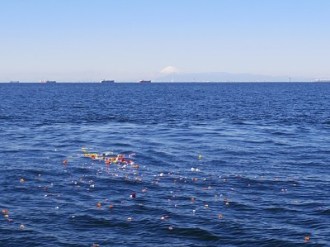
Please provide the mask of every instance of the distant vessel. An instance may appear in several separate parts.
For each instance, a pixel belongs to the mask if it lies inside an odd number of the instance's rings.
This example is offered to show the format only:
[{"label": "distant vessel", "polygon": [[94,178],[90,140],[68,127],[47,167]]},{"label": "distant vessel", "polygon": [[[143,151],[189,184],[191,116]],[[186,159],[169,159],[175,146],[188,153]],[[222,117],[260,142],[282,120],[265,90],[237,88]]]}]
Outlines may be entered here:
[{"label": "distant vessel", "polygon": [[101,80],[100,83],[109,84],[111,84],[115,82],[114,80]]},{"label": "distant vessel", "polygon": [[140,83],[151,83],[151,80],[142,80],[140,81],[138,82]]},{"label": "distant vessel", "polygon": [[41,81],[41,83],[52,84],[58,83],[56,81],[48,80],[44,81]]},{"label": "distant vessel", "polygon": [[10,81],[11,84],[15,84],[20,83],[19,81]]},{"label": "distant vessel", "polygon": [[330,83],[330,79],[318,79],[314,80],[314,82],[323,83]]}]

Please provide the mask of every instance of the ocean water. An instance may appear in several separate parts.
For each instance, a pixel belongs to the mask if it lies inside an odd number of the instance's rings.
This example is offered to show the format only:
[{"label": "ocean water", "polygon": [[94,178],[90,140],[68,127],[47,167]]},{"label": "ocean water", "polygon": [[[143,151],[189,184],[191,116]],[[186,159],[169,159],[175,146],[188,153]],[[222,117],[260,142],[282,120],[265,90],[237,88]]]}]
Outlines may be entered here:
[{"label": "ocean water", "polygon": [[[0,84],[0,246],[330,246],[330,84],[307,83],[185,84],[109,84]],[[117,161],[107,165],[103,159],[103,152],[107,157],[125,157],[126,162]],[[90,153],[100,154],[101,159],[92,159]]]}]

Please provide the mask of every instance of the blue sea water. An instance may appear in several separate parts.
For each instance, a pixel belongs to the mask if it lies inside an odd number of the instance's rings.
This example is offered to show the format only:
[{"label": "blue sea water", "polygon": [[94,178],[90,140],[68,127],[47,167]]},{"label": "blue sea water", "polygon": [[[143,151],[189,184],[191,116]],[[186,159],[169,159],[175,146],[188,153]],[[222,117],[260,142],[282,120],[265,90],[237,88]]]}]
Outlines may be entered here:
[{"label": "blue sea water", "polygon": [[[0,84],[0,211],[0,246],[306,246],[330,246],[330,84],[304,83],[162,84],[76,84]],[[82,147],[90,153],[113,152],[113,155],[122,154],[140,167],[118,163],[108,166],[101,160],[94,160],[83,156]]]}]

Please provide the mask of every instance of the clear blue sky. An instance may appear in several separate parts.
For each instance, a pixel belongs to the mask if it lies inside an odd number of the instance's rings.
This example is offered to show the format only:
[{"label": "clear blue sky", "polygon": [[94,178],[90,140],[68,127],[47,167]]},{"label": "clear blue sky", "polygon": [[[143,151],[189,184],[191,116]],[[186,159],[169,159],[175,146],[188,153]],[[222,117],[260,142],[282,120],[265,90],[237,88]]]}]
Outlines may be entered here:
[{"label": "clear blue sky", "polygon": [[16,80],[27,81],[37,81],[47,79],[53,79],[61,81],[78,81],[99,80],[104,78],[122,81],[135,81],[140,79],[155,78],[160,75],[160,71],[167,66],[173,66],[181,73],[221,72],[300,76],[315,78],[330,78],[330,0],[325,0],[0,0],[0,81]]}]

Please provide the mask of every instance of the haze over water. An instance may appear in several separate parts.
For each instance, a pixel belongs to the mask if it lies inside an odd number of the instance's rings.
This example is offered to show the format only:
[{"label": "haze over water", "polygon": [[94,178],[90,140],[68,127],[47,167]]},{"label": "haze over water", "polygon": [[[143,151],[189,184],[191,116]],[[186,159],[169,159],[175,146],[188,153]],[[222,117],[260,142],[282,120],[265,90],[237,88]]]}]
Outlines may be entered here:
[{"label": "haze over water", "polygon": [[[112,246],[328,246],[330,242],[329,234],[330,204],[330,177],[329,173],[330,153],[330,84],[306,83],[282,84],[278,83],[242,84],[136,84],[0,84],[0,210],[0,244],[6,246]],[[89,153],[103,153],[124,154],[126,158],[134,161],[138,168],[118,162],[107,166],[104,162],[84,157],[82,147]]]}]

